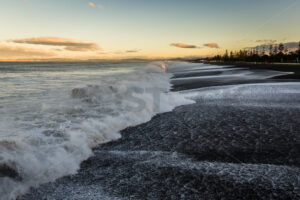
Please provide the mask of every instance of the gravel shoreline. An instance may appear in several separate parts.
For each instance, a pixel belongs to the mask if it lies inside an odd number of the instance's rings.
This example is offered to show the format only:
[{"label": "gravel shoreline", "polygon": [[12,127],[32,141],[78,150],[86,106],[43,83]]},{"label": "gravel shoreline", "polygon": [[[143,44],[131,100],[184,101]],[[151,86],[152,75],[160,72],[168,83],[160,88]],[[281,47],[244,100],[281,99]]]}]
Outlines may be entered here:
[{"label": "gravel shoreline", "polygon": [[[238,106],[234,99],[224,99],[209,101],[198,99],[195,104],[177,107],[171,112],[160,114],[156,116],[149,122],[123,130],[121,139],[101,145],[94,149],[94,156],[81,164],[81,168],[76,175],[61,178],[55,182],[46,184],[36,189],[32,189],[28,194],[18,199],[23,200],[46,199],[83,199],[87,200],[102,199],[300,199],[300,140],[299,136],[300,124],[300,107],[260,106],[246,105]],[[174,90],[197,88],[205,81],[194,82],[194,87],[175,84]],[[221,78],[211,86],[225,85]],[[238,83],[227,79],[228,85]],[[287,98],[287,103],[295,101]],[[271,82],[278,82],[283,80],[271,80]],[[255,83],[257,79],[248,80]],[[263,78],[262,82],[270,81]],[[242,79],[239,83],[246,83]]]}]

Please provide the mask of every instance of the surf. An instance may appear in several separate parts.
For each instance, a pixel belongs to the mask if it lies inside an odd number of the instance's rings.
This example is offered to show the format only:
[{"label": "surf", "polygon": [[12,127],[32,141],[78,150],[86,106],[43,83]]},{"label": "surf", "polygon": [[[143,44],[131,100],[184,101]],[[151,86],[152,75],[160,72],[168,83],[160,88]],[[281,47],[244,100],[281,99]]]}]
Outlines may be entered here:
[{"label": "surf", "polygon": [[[18,196],[25,193],[32,187],[37,187],[41,184],[54,181],[59,178],[68,175],[75,174],[80,167],[80,163],[93,155],[92,149],[98,145],[121,138],[120,131],[130,126],[134,126],[148,121],[154,116],[159,113],[171,111],[178,106],[193,103],[193,101],[185,98],[182,94],[170,91],[172,86],[170,82],[171,75],[165,72],[167,66],[163,63],[145,63],[141,64],[133,64],[137,67],[125,69],[114,64],[115,69],[112,73],[110,68],[102,69],[102,72],[97,74],[93,68],[89,73],[80,70],[75,73],[67,70],[53,80],[54,75],[48,83],[55,84],[46,92],[37,84],[44,78],[42,74],[34,72],[28,75],[25,81],[35,92],[25,97],[29,100],[21,100],[8,95],[9,100],[5,107],[1,108],[0,139],[0,199],[14,199]],[[73,84],[63,84],[68,81]],[[47,72],[46,76],[54,72]],[[80,77],[74,80],[75,75]]]}]

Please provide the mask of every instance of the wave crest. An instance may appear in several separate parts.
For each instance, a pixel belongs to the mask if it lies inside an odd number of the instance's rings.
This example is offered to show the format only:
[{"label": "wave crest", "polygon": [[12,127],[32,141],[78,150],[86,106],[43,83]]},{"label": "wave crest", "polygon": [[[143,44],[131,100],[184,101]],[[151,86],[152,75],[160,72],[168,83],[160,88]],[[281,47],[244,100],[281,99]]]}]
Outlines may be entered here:
[{"label": "wave crest", "polygon": [[[149,121],[153,116],[159,113],[170,111],[177,106],[194,102],[186,99],[182,94],[169,92],[171,87],[170,80],[170,75],[157,69],[156,64],[129,72],[101,76],[98,83],[61,91],[53,91],[46,99],[41,97],[29,104],[22,105],[16,110],[22,110],[21,116],[14,116],[5,120],[9,126],[0,123],[0,129],[6,132],[1,133],[0,148],[0,189],[1,199],[11,199],[31,188],[66,175],[74,174],[79,168],[80,163],[92,155],[92,148],[99,144],[115,140],[121,137],[119,131],[125,128]],[[13,122],[12,118],[19,118]]]}]

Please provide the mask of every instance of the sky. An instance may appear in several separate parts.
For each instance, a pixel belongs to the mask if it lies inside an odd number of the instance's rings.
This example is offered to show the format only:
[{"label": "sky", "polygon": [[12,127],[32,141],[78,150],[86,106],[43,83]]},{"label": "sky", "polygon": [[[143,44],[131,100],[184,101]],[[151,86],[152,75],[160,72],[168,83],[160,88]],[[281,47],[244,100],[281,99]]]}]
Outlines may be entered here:
[{"label": "sky", "polygon": [[299,13],[300,0],[183,0],[0,0],[0,60],[33,60],[37,59],[60,60],[120,59],[135,58],[149,58],[202,57],[223,53],[226,49],[234,50],[272,43],[284,43],[299,42],[300,38]]}]

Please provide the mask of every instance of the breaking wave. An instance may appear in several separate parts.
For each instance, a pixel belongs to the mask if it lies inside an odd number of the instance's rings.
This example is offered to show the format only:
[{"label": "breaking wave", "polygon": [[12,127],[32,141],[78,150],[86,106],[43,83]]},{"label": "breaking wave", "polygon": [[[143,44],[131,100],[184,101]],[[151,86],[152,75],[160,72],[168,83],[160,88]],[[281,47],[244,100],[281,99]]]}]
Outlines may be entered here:
[{"label": "breaking wave", "polygon": [[[119,131],[127,127],[137,125],[148,121],[156,114],[170,111],[177,106],[194,102],[185,98],[182,94],[171,92],[170,74],[163,72],[167,69],[164,63],[155,63],[150,66],[142,67],[123,73],[110,73],[99,76],[97,80],[78,87],[58,87],[46,92],[35,93],[26,101],[19,102],[13,98],[8,105],[0,107],[0,200],[13,199],[26,192],[31,187],[36,187],[44,183],[53,181],[60,177],[76,173],[81,162],[92,156],[92,148],[100,144],[121,138]],[[86,74],[84,80],[89,79]],[[34,83],[31,87],[37,87]]]}]

